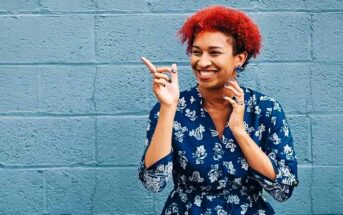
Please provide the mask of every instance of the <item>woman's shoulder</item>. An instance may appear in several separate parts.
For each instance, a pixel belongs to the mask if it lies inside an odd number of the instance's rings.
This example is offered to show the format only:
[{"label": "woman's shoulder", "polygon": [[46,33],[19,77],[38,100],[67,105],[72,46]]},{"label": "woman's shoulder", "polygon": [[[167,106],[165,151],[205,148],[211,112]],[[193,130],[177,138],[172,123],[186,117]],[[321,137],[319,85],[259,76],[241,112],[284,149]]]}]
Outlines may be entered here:
[{"label": "woman's shoulder", "polygon": [[272,120],[273,116],[282,115],[284,114],[282,107],[278,100],[271,96],[269,96],[263,93],[253,89],[249,88],[242,88],[245,92],[245,96],[246,112],[249,112],[258,116],[258,118],[262,119],[262,121],[268,122]]},{"label": "woman's shoulder", "polygon": [[276,105],[280,105],[278,101],[274,97],[267,95],[262,92],[258,91],[257,90],[245,87],[240,87],[244,90],[245,98],[246,103],[251,106],[258,106],[266,108],[274,107]]}]

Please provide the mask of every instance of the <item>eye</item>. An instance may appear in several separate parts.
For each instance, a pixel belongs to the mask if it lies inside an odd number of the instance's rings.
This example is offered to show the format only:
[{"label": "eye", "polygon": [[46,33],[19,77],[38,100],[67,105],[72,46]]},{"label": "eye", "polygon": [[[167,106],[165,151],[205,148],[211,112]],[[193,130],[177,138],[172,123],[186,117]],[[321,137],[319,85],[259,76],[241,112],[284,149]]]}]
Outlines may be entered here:
[{"label": "eye", "polygon": [[222,54],[221,52],[217,51],[211,51],[209,54],[213,56],[216,56]]},{"label": "eye", "polygon": [[201,51],[197,50],[192,50],[191,54],[195,56],[201,56]]}]

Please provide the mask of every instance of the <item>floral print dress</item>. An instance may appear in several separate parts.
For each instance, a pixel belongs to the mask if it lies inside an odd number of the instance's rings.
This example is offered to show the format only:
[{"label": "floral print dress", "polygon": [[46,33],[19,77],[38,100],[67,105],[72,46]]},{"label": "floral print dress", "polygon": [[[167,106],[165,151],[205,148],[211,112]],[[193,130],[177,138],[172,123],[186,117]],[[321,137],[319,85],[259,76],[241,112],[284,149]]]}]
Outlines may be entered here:
[{"label": "floral print dress", "polygon": [[[144,163],[145,151],[138,171],[139,177],[145,187],[152,192],[159,192],[164,189],[168,180],[173,179],[174,187],[167,200],[161,214],[166,215],[174,214],[187,215],[193,214],[206,215],[218,214],[222,215],[231,214],[274,214],[274,209],[263,199],[263,189],[277,200],[281,202],[289,198],[292,194],[293,188],[298,184],[297,173],[297,162],[293,146],[293,140],[283,111],[279,103],[274,99],[248,88],[241,86],[245,93],[244,98],[245,102],[244,125],[247,132],[254,141],[266,154],[270,159],[276,173],[276,180],[272,181],[250,168],[240,148],[226,123],[221,140],[219,137],[209,113],[202,106],[202,98],[197,86],[181,93],[173,125],[172,140],[172,151],[147,169]],[[149,145],[157,123],[159,115],[160,104],[158,102],[151,111],[148,122],[146,145],[146,150]]]}]

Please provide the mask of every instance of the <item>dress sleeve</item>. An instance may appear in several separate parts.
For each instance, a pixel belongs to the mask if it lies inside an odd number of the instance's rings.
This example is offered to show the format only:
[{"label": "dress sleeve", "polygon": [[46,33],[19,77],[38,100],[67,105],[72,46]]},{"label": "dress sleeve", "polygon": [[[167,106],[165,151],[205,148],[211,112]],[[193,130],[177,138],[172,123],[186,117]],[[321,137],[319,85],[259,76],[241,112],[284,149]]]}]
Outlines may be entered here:
[{"label": "dress sleeve", "polygon": [[268,137],[266,141],[262,147],[265,152],[271,161],[273,167],[276,174],[276,179],[273,181],[266,177],[253,170],[253,174],[261,186],[275,199],[280,202],[287,200],[292,194],[294,187],[298,185],[297,168],[297,161],[294,150],[293,143],[293,139],[284,113],[279,103],[275,101],[271,110],[271,114],[269,122],[269,127],[267,123],[268,132],[267,133]]},{"label": "dress sleeve", "polygon": [[145,148],[139,167],[138,172],[139,178],[144,186],[151,192],[159,192],[163,190],[166,186],[166,182],[172,177],[173,162],[172,161],[172,152],[167,155],[158,161],[148,168],[146,168],[144,160],[145,160],[145,155],[150,143],[156,127],[159,115],[160,106],[158,102],[153,108],[150,113],[150,115],[147,124],[147,132],[145,144]]}]

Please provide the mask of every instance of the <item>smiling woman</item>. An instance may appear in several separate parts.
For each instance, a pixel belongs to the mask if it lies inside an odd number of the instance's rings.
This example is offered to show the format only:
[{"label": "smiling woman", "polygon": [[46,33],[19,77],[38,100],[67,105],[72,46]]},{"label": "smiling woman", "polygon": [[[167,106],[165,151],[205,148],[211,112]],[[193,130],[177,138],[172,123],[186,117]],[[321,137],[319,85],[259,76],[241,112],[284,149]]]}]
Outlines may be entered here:
[{"label": "smiling woman", "polygon": [[184,92],[179,93],[178,74],[176,66],[156,68],[148,59],[142,58],[153,76],[153,91],[159,101],[151,111],[148,123],[146,146],[139,169],[139,177],[145,187],[152,192],[158,192],[164,189],[168,180],[172,178],[175,185],[164,206],[162,214],[274,214],[274,209],[261,197],[264,189],[280,202],[287,200],[292,194],[293,189],[297,184],[297,162],[293,146],[293,140],[281,105],[274,99],[237,83],[237,73],[243,70],[251,57],[256,57],[261,47],[259,30],[249,17],[237,10],[220,6],[213,6],[199,11],[187,20],[179,32],[182,42],[186,42],[191,65],[198,85]]},{"label": "smiling woman", "polygon": [[234,79],[236,75],[235,72],[235,65],[239,66],[243,64],[247,58],[247,51],[234,55],[232,43],[228,42],[233,40],[232,36],[228,36],[221,32],[218,31],[214,32],[204,31],[197,34],[192,47],[190,58],[191,65],[198,82],[200,86],[211,89],[214,88],[220,88],[230,79]]}]

